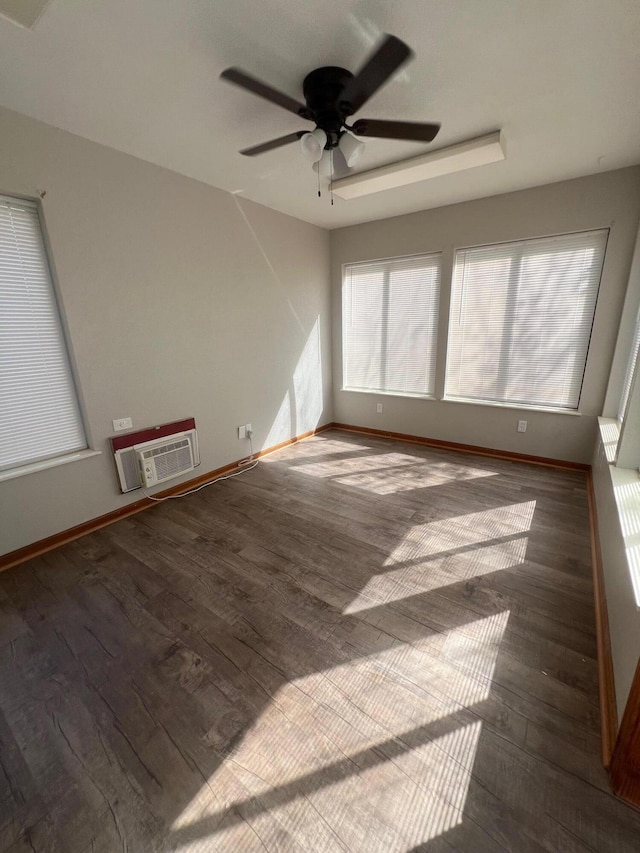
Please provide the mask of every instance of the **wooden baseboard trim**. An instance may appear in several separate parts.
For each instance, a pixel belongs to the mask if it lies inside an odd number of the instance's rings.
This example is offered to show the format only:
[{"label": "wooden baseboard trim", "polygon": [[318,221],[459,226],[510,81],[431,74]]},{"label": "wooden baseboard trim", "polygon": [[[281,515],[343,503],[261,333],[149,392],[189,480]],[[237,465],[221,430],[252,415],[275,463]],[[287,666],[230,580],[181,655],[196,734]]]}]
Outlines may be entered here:
[{"label": "wooden baseboard trim", "polygon": [[334,422],[328,426],[334,429],[379,437],[405,441],[436,448],[520,462],[566,470],[575,470],[585,472],[590,471],[590,465],[583,463],[568,461],[482,447],[400,433]]},{"label": "wooden baseboard trim", "polygon": [[331,422],[315,429],[306,432],[271,447],[258,452],[253,456],[257,459],[270,454],[321,433],[326,431],[332,427]]},{"label": "wooden baseboard trim", "polygon": [[596,630],[600,714],[602,762],[605,768],[610,767],[618,733],[618,719],[608,617],[596,506],[592,472],[587,473],[587,492],[590,530]]},{"label": "wooden baseboard trim", "polygon": [[[4,571],[99,529],[149,508],[154,505],[154,501],[145,497],[127,505],[21,548],[0,556],[0,571]],[[157,494],[158,498],[170,497],[183,493],[212,481],[230,472],[238,469],[248,461],[244,458],[208,472]],[[304,433],[254,454],[254,458],[260,458],[276,451],[323,432],[330,428],[330,423]]]}]

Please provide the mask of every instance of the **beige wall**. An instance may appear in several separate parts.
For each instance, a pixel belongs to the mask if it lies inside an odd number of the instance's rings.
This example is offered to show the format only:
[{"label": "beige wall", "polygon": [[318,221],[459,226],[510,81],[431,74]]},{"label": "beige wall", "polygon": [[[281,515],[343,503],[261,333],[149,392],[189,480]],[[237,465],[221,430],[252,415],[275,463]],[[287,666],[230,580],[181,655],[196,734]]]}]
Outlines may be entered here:
[{"label": "beige wall", "polygon": [[[340,422],[547,457],[591,463],[596,433],[596,417],[601,414],[640,212],[640,167],[635,167],[332,231],[331,235],[333,316],[334,416]],[[440,250],[443,254],[443,303],[447,305],[454,248],[603,227],[611,228],[579,415],[550,413],[347,391],[342,390],[341,339],[341,279],[343,263]],[[441,326],[439,348],[440,380],[442,385],[446,335]],[[525,434],[516,433],[517,419],[526,418],[529,427]],[[383,414],[376,414],[376,402],[384,402]]]},{"label": "beige wall", "polygon": [[237,425],[252,422],[255,448],[269,446],[331,420],[329,235],[319,228],[5,110],[0,110],[0,193],[34,196],[46,189],[42,207],[85,409],[91,446],[103,451],[102,455],[0,483],[0,553],[4,553],[114,509],[141,496],[138,491],[124,497],[119,493],[107,442],[114,418],[132,416],[136,429],[193,415],[198,426],[202,463],[199,474],[247,455],[247,443],[237,440]]},{"label": "beige wall", "polygon": [[617,418],[619,406],[631,348],[640,298],[640,229],[637,237],[632,259],[627,290],[621,320],[619,327],[616,346],[603,409],[603,416],[609,418]]}]

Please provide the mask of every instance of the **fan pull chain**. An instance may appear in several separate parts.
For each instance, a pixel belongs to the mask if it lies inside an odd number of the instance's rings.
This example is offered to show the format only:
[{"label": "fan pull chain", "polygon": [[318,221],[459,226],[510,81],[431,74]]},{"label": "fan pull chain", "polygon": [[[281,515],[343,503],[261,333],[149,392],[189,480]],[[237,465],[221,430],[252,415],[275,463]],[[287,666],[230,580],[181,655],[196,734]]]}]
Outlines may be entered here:
[{"label": "fan pull chain", "polygon": [[333,149],[330,149],[330,170],[329,185],[330,201],[332,206],[334,205],[333,188]]},{"label": "fan pull chain", "polygon": [[319,165],[318,163],[317,173],[318,193],[318,197],[321,198],[321,194],[320,175],[320,170]]}]

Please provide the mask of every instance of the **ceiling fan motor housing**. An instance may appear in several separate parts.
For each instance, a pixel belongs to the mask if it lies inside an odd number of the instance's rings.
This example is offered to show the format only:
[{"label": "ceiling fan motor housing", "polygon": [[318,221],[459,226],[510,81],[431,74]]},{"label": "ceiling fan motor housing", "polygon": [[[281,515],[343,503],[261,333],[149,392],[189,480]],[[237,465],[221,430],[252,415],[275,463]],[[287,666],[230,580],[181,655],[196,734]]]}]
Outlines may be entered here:
[{"label": "ceiling fan motor housing", "polygon": [[353,74],[344,68],[333,66],[326,66],[314,70],[305,77],[303,84],[303,92],[308,110],[308,117],[327,134],[327,142],[325,148],[329,149],[336,147],[343,132],[343,126],[346,119],[352,112],[348,103],[339,101],[340,96],[349,80],[353,79]]}]

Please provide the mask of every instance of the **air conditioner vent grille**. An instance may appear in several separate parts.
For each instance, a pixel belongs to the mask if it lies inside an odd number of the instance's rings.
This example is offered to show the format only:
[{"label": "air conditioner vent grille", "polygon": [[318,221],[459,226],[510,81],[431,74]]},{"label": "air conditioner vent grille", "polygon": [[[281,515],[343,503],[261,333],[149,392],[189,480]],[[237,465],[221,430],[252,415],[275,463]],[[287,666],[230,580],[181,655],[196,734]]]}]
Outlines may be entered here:
[{"label": "air conditioner vent grille", "polygon": [[186,438],[181,441],[165,444],[153,449],[144,452],[142,456],[146,459],[162,455],[167,453],[170,451],[179,450],[183,448],[189,447],[190,443]]},{"label": "air conditioner vent grille", "polygon": [[137,449],[138,457],[140,464],[140,476],[144,485],[149,486],[164,482],[194,468],[194,461],[191,442],[187,437],[176,437],[172,440],[164,440],[150,447]]},{"label": "air conditioner vent grille", "polygon": [[156,475],[158,482],[166,480],[192,468],[193,464],[190,449],[187,441],[186,446],[176,451],[163,454],[157,457],[155,465],[156,471]]}]

